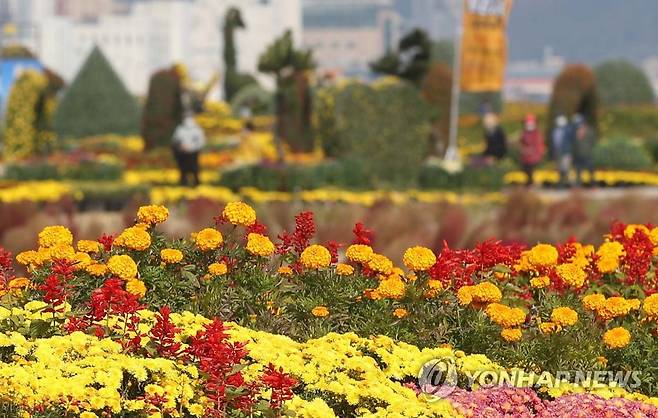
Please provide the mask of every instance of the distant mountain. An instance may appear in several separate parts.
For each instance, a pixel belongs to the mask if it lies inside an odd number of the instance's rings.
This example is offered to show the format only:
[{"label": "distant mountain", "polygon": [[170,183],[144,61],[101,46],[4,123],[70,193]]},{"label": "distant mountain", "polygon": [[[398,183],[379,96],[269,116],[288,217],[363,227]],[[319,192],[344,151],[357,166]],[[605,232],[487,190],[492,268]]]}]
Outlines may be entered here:
[{"label": "distant mountain", "polygon": [[566,57],[567,61],[579,61],[592,64],[611,58],[624,58],[638,62],[650,56],[658,55],[658,0],[515,0],[509,23],[509,51],[511,60],[539,59],[545,46],[551,46],[556,54]]}]

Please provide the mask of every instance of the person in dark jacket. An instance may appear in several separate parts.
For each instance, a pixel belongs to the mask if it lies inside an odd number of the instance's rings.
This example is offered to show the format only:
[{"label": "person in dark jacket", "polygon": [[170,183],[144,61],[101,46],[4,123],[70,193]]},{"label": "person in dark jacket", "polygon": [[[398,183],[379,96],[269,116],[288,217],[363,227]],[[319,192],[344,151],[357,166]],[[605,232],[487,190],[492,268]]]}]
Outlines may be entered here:
[{"label": "person in dark jacket", "polygon": [[486,113],[483,119],[483,122],[485,130],[485,135],[486,147],[483,156],[488,163],[492,163],[501,159],[507,154],[507,139],[504,131],[499,124],[497,116],[492,113]]},{"label": "person in dark jacket", "polygon": [[520,138],[520,155],[521,163],[527,176],[527,185],[532,185],[534,182],[533,176],[535,167],[540,163],[544,156],[546,149],[543,136],[537,126],[537,121],[535,115],[528,114],[525,119],[522,134]]},{"label": "person in dark jacket", "polygon": [[573,163],[576,173],[576,177],[577,185],[583,185],[582,177],[583,171],[589,172],[589,181],[587,185],[590,186],[594,183],[594,174],[593,151],[596,140],[596,136],[594,130],[582,115],[577,114],[574,116],[572,132],[573,138],[572,147]]},{"label": "person in dark jacket", "polygon": [[560,180],[559,187],[567,187],[569,183],[569,173],[571,169],[572,159],[572,139],[571,128],[568,120],[566,116],[561,114],[556,117],[553,129],[551,133],[552,151],[560,176]]}]

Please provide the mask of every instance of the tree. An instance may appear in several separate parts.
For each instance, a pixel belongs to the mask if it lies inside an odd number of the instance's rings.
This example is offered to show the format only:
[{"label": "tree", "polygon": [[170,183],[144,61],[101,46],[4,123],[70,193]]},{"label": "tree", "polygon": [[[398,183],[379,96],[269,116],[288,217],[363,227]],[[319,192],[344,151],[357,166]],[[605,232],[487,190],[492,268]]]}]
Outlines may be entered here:
[{"label": "tree", "polygon": [[137,133],[139,129],[139,107],[137,101],[128,91],[99,48],[95,46],[66,92],[56,111],[54,122],[56,133],[62,137],[72,137],[77,138],[96,135],[109,134],[129,135]]},{"label": "tree", "polygon": [[642,70],[626,60],[611,60],[598,65],[595,69],[596,81],[597,87],[603,104],[608,105],[631,104],[650,104],[654,102],[654,93],[648,78]]},{"label": "tree", "polygon": [[235,31],[246,27],[239,9],[231,6],[227,11],[224,20],[223,30],[224,44],[223,56],[225,67],[224,90],[224,97],[226,101],[230,102],[238,91],[247,86],[253,84],[257,84],[256,79],[251,75],[237,72],[237,53],[235,43]]},{"label": "tree", "polygon": [[421,84],[429,68],[431,56],[432,48],[431,42],[426,32],[420,29],[414,29],[403,37],[400,41],[398,46],[398,50],[394,52],[389,52],[378,60],[369,64],[373,72],[392,75],[408,80],[418,86]]},{"label": "tree", "polygon": [[181,76],[176,67],[157,70],[150,78],[148,92],[141,123],[141,133],[147,148],[152,148],[158,146],[168,146],[171,142],[171,138],[177,126],[182,122],[183,116]]},{"label": "tree", "polygon": [[276,136],[280,159],[282,155],[280,140],[284,140],[294,152],[304,152],[311,151],[314,146],[311,133],[311,100],[308,76],[307,72],[315,68],[315,64],[311,50],[299,50],[294,47],[292,32],[288,30],[271,44],[259,58],[258,67],[259,71],[273,75],[276,81],[275,105],[276,119]]},{"label": "tree", "polygon": [[597,130],[597,117],[598,99],[594,74],[590,68],[583,64],[573,64],[565,67],[556,78],[549,104],[549,111],[547,127],[548,131],[547,136],[549,139],[556,117],[561,114],[570,117],[577,113],[583,115],[588,122]]},{"label": "tree", "polygon": [[449,139],[450,117],[450,109],[452,93],[452,71],[447,65],[438,63],[431,66],[424,79],[421,88],[421,93],[424,99],[428,101],[436,111],[432,123],[431,147],[433,151],[438,151],[442,156],[447,148]]}]

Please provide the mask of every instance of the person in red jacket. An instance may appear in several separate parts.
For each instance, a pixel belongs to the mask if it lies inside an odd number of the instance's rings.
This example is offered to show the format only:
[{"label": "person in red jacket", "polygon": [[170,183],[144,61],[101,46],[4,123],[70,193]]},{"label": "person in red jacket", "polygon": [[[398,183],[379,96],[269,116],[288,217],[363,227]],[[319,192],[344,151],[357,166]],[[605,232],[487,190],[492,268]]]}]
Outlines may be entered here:
[{"label": "person in red jacket", "polygon": [[533,175],[535,167],[539,164],[545,155],[546,149],[543,136],[538,127],[535,115],[528,114],[525,119],[522,134],[520,140],[520,153],[521,163],[527,176],[527,185],[532,185],[534,181]]}]

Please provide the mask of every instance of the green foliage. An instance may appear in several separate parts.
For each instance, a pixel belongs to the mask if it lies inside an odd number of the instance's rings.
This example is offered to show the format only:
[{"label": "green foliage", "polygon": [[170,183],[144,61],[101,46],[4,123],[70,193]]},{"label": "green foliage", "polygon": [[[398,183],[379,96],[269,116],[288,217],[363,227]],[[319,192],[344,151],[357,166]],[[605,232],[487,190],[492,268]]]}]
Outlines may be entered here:
[{"label": "green foliage", "polygon": [[393,75],[411,82],[418,85],[422,82],[429,68],[432,49],[432,44],[426,32],[420,29],[415,29],[410,32],[400,39],[397,51],[388,53],[376,61],[370,64],[372,71],[383,74]]},{"label": "green foliage", "polygon": [[256,79],[252,76],[248,74],[239,73],[237,69],[237,54],[235,42],[235,31],[246,27],[239,9],[231,6],[227,11],[224,20],[223,32],[224,40],[224,46],[223,55],[225,68],[224,89],[224,97],[226,101],[232,101],[234,97],[239,91],[248,86],[257,83]]},{"label": "green foliage", "polygon": [[622,60],[613,60],[602,63],[595,68],[597,86],[602,102],[606,105],[633,104],[650,104],[654,102],[654,96],[653,89],[645,73],[639,68],[630,62]]},{"label": "green foliage", "polygon": [[116,164],[92,160],[84,160],[77,163],[57,166],[46,162],[42,163],[14,164],[7,165],[3,178],[10,180],[24,181],[27,180],[47,180],[58,179],[79,180],[83,181],[88,180],[97,180],[108,181],[121,179],[123,174],[123,168],[120,164]]},{"label": "green foliage", "polygon": [[489,191],[500,190],[504,185],[504,176],[507,170],[500,165],[488,167],[476,168],[467,167],[460,171],[454,172],[449,172],[438,166],[434,165],[424,165],[420,174],[419,181],[420,187],[426,189],[454,190],[458,191],[463,190],[485,190]]},{"label": "green foliage", "polygon": [[422,96],[432,105],[436,112],[432,125],[433,148],[437,147],[442,150],[447,150],[449,134],[452,81],[452,72],[446,65],[437,63],[431,66],[424,79],[422,85]]},{"label": "green foliage", "polygon": [[57,134],[65,138],[75,138],[112,133],[126,135],[138,133],[140,111],[137,101],[128,91],[99,48],[95,47],[92,51],[66,92],[57,109],[54,119],[54,124]]},{"label": "green foliage", "polygon": [[595,145],[594,152],[594,163],[597,168],[638,170],[650,168],[652,165],[652,158],[649,152],[641,145],[627,138],[614,138],[609,140],[600,142]]},{"label": "green foliage", "polygon": [[257,84],[249,84],[238,91],[233,97],[230,104],[234,112],[238,112],[245,107],[251,110],[252,114],[256,115],[269,114],[273,114],[274,99],[271,93],[267,91]]},{"label": "green foliage", "polygon": [[549,105],[547,132],[550,133],[557,116],[563,114],[570,117],[577,113],[582,114],[590,124],[598,131],[597,108],[598,110],[598,98],[594,73],[588,66],[581,64],[567,65],[558,76],[555,81]]},{"label": "green foliage", "polygon": [[318,135],[324,140],[329,140],[322,146],[338,158],[348,157],[366,173],[369,184],[397,187],[413,185],[417,180],[421,164],[427,153],[432,111],[431,107],[411,84],[404,82],[387,83],[383,82],[372,86],[356,83],[329,92],[333,97],[333,105],[333,115],[324,113],[332,109],[323,108],[322,123],[315,126],[321,131]]},{"label": "green foliage", "polygon": [[311,97],[307,71],[316,67],[311,50],[296,50],[293,42],[292,33],[289,29],[271,44],[259,58],[258,67],[259,71],[273,75],[276,80],[277,89],[275,97],[275,105],[277,121],[276,128],[277,138],[283,139],[294,152],[307,152],[312,150],[314,146],[311,135]]},{"label": "green foliage", "polygon": [[183,111],[181,98],[182,90],[180,76],[174,67],[166,69],[163,69],[155,72],[151,77],[149,84],[147,99],[144,108],[141,125],[141,134],[144,139],[147,148],[151,148],[170,145],[173,134],[176,128],[182,120],[183,116]]}]

